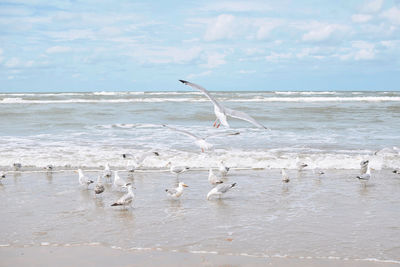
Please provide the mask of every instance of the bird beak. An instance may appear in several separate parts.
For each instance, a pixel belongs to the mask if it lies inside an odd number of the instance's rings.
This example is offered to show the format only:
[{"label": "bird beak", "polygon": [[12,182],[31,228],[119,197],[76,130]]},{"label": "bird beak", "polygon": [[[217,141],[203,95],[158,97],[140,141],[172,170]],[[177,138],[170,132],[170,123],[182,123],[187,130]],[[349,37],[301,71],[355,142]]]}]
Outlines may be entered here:
[{"label": "bird beak", "polygon": [[184,184],[182,185],[185,187],[190,187],[188,185]]},{"label": "bird beak", "polygon": [[78,173],[78,171],[74,170],[75,173]]}]

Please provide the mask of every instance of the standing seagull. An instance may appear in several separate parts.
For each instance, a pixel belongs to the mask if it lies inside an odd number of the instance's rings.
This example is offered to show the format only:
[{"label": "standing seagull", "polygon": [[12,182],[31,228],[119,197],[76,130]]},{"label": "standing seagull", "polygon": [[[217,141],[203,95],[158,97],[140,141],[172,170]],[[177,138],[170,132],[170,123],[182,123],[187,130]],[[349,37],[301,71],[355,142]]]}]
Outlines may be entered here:
[{"label": "standing seagull", "polygon": [[188,168],[190,167],[184,166],[173,166],[171,162],[168,162],[167,167],[170,167],[170,171],[172,174],[176,174],[178,178],[179,174],[180,174],[190,169]]},{"label": "standing seagull", "polygon": [[360,167],[361,167],[360,171],[361,175],[366,173],[369,165],[369,160],[362,160],[360,163]]},{"label": "standing seagull", "polygon": [[220,172],[222,176],[226,176],[228,172],[230,169],[229,167],[225,166],[224,161],[221,161],[219,164],[219,172]]},{"label": "standing seagull", "polygon": [[[209,100],[213,103],[214,107],[214,111],[217,118],[216,119],[213,125],[213,126],[218,128],[221,124],[228,128],[230,127],[227,121],[227,116],[247,121],[251,123],[257,127],[267,129],[267,128],[259,123],[253,118],[247,114],[243,112],[230,109],[225,107],[221,104],[212,96],[210,94],[207,90],[200,86],[196,84],[186,81],[182,80],[178,80],[181,82],[186,85],[188,85],[200,91],[209,98]],[[217,126],[217,124],[218,120],[219,122]]]},{"label": "standing seagull", "polygon": [[370,168],[368,165],[366,173],[362,174],[356,177],[360,180],[358,181],[364,182],[364,184],[369,181],[369,180],[371,176]]},{"label": "standing seagull", "polygon": [[301,163],[298,157],[296,159],[296,168],[300,171],[304,169],[304,168],[308,166],[308,165],[302,162]]},{"label": "standing seagull", "polygon": [[289,183],[290,181],[290,179],[285,170],[286,169],[282,169],[281,171],[282,177],[282,182],[285,183]]},{"label": "standing seagull", "polygon": [[114,171],[114,186],[118,188],[126,188],[127,185],[131,183],[127,183],[126,180],[125,180],[118,175],[118,171]]},{"label": "standing seagull", "polygon": [[120,198],[114,203],[110,206],[123,206],[125,207],[132,204],[133,201],[135,196],[132,189],[132,185],[129,183],[123,186],[128,188],[128,192]]},{"label": "standing seagull", "polygon": [[86,185],[86,187],[87,189],[89,185],[94,182],[94,181],[90,179],[86,176],[84,174],[82,170],[80,169],[78,169],[79,179],[80,186],[81,185]]},{"label": "standing seagull", "polygon": [[186,135],[196,140],[193,142],[198,146],[199,146],[202,152],[204,152],[213,148],[213,145],[207,142],[206,143],[206,139],[212,137],[222,135],[236,135],[240,134],[239,132],[229,133],[220,133],[209,135],[203,138],[197,136],[187,131],[179,129],[174,128],[167,125],[163,125],[163,127],[166,127],[172,130]]},{"label": "standing seagull", "polygon": [[112,173],[110,169],[110,167],[108,163],[107,162],[103,171],[103,177],[108,178],[106,179],[111,179],[112,175]]},{"label": "standing seagull", "polygon": [[237,184],[235,183],[231,184],[219,184],[216,186],[211,190],[209,192],[207,195],[207,200],[209,200],[211,196],[215,195],[219,195],[220,196],[225,193],[227,192]]},{"label": "standing seagull", "polygon": [[156,155],[154,156],[159,156],[159,153],[155,151],[150,151],[152,150],[141,153],[138,157],[138,155],[135,155],[128,153],[121,154],[124,159],[128,159],[127,164],[127,168],[129,172],[133,172],[140,167],[141,167],[145,159],[149,156]]},{"label": "standing seagull", "polygon": [[168,196],[174,199],[176,199],[180,197],[183,193],[183,189],[184,187],[188,187],[185,183],[181,182],[178,185],[178,187],[171,189],[165,189],[166,193],[167,191]]},{"label": "standing seagull", "polygon": [[101,180],[102,178],[101,174],[100,176],[99,174],[96,185],[94,189],[95,195],[103,193],[105,189],[104,185],[103,185]]},{"label": "standing seagull", "polygon": [[214,185],[216,184],[220,184],[224,182],[218,177],[214,173],[211,167],[209,170],[209,174],[208,179],[209,183]]}]

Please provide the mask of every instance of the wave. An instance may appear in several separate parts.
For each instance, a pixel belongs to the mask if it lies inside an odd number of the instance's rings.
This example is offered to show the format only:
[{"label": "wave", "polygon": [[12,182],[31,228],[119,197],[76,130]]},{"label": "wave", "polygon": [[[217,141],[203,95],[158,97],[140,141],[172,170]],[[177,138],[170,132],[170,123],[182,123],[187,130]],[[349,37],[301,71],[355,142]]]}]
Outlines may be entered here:
[{"label": "wave", "polygon": [[[208,102],[208,98],[163,98],[157,97],[122,99],[76,99],[54,100],[33,100],[16,97],[17,98],[5,98],[0,100],[0,104],[53,104],[84,103],[126,103],[143,102],[147,103],[172,102]],[[242,98],[221,98],[218,100],[225,102],[400,102],[400,97],[386,96],[366,96],[364,97],[266,97]]]},{"label": "wave", "polygon": [[327,170],[359,170],[361,160],[369,159],[371,167],[377,170],[398,168],[400,164],[399,152],[394,150],[384,150],[374,155],[372,151],[344,151],[336,152],[330,151],[312,152],[288,152],[284,149],[278,150],[257,151],[231,150],[217,149],[211,152],[203,153],[173,150],[165,148],[151,149],[160,153],[158,157],[148,152],[150,148],[138,149],[127,149],[125,142],[119,143],[117,139],[113,145],[104,143],[96,147],[90,146],[85,147],[85,153],[82,155],[82,147],[68,142],[64,143],[59,142],[38,146],[32,145],[31,149],[22,148],[16,149],[5,147],[1,149],[3,154],[8,156],[0,158],[0,170],[11,170],[13,163],[19,162],[28,170],[41,169],[49,164],[61,168],[75,169],[79,167],[90,168],[100,168],[107,162],[115,168],[124,170],[131,163],[122,157],[122,153],[131,153],[135,155],[146,155],[141,168],[147,170],[166,170],[166,164],[170,161],[196,169],[207,170],[212,167],[217,167],[218,162],[223,161],[233,169],[296,169],[296,158],[307,164],[306,170],[322,169]]}]

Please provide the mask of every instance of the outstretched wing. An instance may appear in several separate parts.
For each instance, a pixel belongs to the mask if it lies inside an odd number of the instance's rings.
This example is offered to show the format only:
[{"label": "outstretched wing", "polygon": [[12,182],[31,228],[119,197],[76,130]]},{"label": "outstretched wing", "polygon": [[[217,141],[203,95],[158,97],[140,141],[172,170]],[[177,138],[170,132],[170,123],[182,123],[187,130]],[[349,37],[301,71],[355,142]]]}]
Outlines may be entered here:
[{"label": "outstretched wing", "polygon": [[267,129],[267,128],[259,123],[253,118],[249,115],[243,112],[227,108],[225,108],[226,115],[230,116],[231,117],[247,121],[251,123],[259,128],[262,128]]},{"label": "outstretched wing", "polygon": [[178,80],[181,82],[186,85],[188,85],[200,91],[208,97],[210,101],[222,111],[223,109],[224,111],[224,107],[212,96],[210,94],[206,89],[196,84],[183,80]]},{"label": "outstretched wing", "polygon": [[239,132],[221,132],[223,133],[219,133],[211,134],[209,135],[204,138],[205,139],[218,136],[225,136],[234,135],[238,135],[241,133]]},{"label": "outstretched wing", "polygon": [[177,132],[184,134],[197,140],[200,139],[199,137],[187,131],[175,128],[167,125],[163,125],[163,127],[165,127]]}]

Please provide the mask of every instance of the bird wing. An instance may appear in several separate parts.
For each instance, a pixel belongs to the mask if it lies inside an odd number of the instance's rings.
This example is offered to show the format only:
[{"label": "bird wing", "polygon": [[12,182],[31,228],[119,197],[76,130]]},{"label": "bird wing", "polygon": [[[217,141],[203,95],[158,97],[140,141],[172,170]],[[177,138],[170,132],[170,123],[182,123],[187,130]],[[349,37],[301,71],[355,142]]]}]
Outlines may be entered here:
[{"label": "bird wing", "polygon": [[259,128],[262,128],[267,129],[267,128],[259,123],[253,118],[249,115],[243,112],[227,108],[225,108],[226,115],[230,116],[231,117],[247,121],[251,123]]},{"label": "bird wing", "polygon": [[163,125],[163,127],[166,127],[174,131],[184,134],[197,140],[199,139],[203,139],[187,131],[175,128],[167,125]]},{"label": "bird wing", "polygon": [[217,191],[222,193],[226,193],[228,190],[232,188],[232,185],[230,184],[219,184],[217,187]]},{"label": "bird wing", "polygon": [[166,192],[170,195],[174,195],[178,192],[177,191],[176,189],[167,189],[167,191]]},{"label": "bird wing", "polygon": [[220,133],[217,133],[211,134],[205,137],[204,139],[205,139],[218,136],[225,136],[234,135],[238,135],[241,133],[239,132],[224,132]]},{"label": "bird wing", "polygon": [[181,82],[186,85],[188,85],[200,91],[209,98],[210,101],[222,111],[224,110],[224,107],[212,96],[210,94],[206,89],[196,84],[183,80],[178,80]]}]

